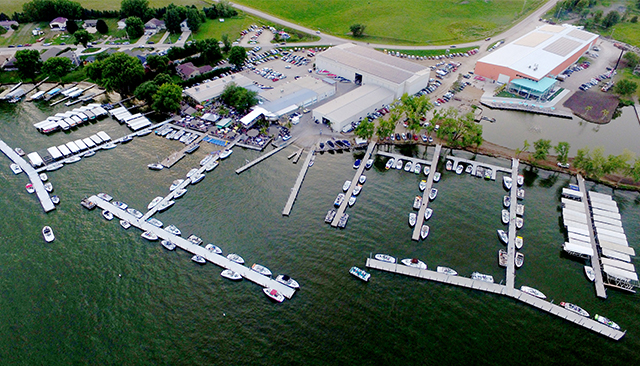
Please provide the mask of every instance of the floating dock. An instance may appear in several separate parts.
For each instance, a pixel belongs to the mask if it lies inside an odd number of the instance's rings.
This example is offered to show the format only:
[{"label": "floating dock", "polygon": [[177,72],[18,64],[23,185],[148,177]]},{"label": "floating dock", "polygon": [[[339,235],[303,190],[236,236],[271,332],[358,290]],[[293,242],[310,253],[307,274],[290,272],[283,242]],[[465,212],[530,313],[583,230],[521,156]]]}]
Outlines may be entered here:
[{"label": "floating dock", "polygon": [[[282,215],[285,216],[289,216],[293,205],[297,197],[299,191],[303,182],[304,178],[309,167],[310,162],[316,152],[312,148],[309,152],[301,169],[293,188],[292,189],[288,200],[283,210]],[[298,154],[298,158],[301,155],[302,149],[300,149],[296,154]]]},{"label": "floating dock", "polygon": [[[465,163],[472,166],[472,170],[471,174],[475,176],[477,172],[477,168],[480,167],[487,168],[491,169],[491,180],[496,180],[498,171],[501,171],[508,174],[512,174],[512,168],[508,168],[495,165],[462,158],[453,156],[447,156],[446,159],[453,161],[452,171],[455,171],[457,167],[460,163]],[[516,182],[516,180],[513,181]]]},{"label": "floating dock", "polygon": [[506,294],[513,297],[515,281],[515,256],[516,254],[515,241],[517,234],[517,229],[515,224],[517,207],[517,193],[518,187],[517,183],[519,164],[519,160],[514,158],[512,162],[511,176],[513,184],[509,192],[511,203],[509,209],[509,220],[508,233],[507,254],[506,281]]},{"label": "floating dock", "polygon": [[442,145],[438,144],[435,148],[434,154],[431,161],[427,163],[431,168],[428,175],[427,180],[427,186],[423,193],[423,197],[422,201],[412,235],[412,240],[419,241],[420,239],[421,230],[424,220],[424,215],[429,203],[429,194],[433,185],[433,178],[435,174],[437,169],[437,165]]},{"label": "floating dock", "polygon": [[159,163],[167,168],[170,168],[183,158],[186,154],[186,152],[191,146],[195,144],[199,144],[204,138],[207,135],[203,133],[199,137],[190,144],[185,146],[184,148],[179,151],[175,152],[168,157]]},{"label": "floating dock", "polygon": [[264,154],[250,162],[239,168],[235,171],[236,174],[240,174],[246,170],[250,169],[253,166],[282,150],[297,140],[297,137],[291,139],[281,146],[265,154]]}]

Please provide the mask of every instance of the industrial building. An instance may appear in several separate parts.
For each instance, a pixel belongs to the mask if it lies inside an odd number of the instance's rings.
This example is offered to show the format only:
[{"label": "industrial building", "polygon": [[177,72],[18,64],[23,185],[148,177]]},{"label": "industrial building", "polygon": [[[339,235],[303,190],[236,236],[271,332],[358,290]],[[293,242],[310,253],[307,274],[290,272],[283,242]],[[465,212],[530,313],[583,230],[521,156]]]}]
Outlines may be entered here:
[{"label": "industrial building", "polygon": [[188,88],[183,91],[183,94],[193,99],[198,104],[203,105],[207,105],[213,102],[213,100],[220,96],[228,84],[234,83],[238,86],[251,90],[259,91],[260,89],[256,86],[252,80],[241,74],[234,74],[202,83],[198,85]]}]

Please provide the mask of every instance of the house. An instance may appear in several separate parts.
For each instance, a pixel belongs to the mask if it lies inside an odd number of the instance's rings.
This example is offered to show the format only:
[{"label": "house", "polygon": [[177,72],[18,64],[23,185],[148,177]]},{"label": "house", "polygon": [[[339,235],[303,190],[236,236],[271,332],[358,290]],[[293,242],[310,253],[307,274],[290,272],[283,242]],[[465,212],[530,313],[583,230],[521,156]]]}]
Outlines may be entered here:
[{"label": "house", "polygon": [[181,31],[184,32],[190,31],[189,27],[188,26],[186,18],[185,20],[180,23]]},{"label": "house", "polygon": [[126,19],[122,19],[117,22],[118,29],[124,29],[126,26]]},{"label": "house", "polygon": [[83,28],[96,28],[97,24],[97,20],[85,20],[83,24]]},{"label": "house", "polygon": [[66,30],[66,23],[68,19],[63,17],[57,17],[51,21],[49,25],[52,30],[59,30],[63,31]]},{"label": "house", "polygon": [[71,51],[62,52],[62,49],[55,47],[50,48],[40,56],[43,62],[53,57],[64,57],[70,59],[73,65],[77,66],[81,63],[79,59],[75,52]]},{"label": "house", "polygon": [[213,68],[209,65],[205,65],[199,68],[192,63],[188,62],[183,64],[176,66],[176,70],[183,80],[186,80],[213,70]]},{"label": "house", "polygon": [[154,18],[153,18],[146,23],[145,24],[145,30],[149,30],[155,32],[157,32],[163,29],[166,29],[165,22],[161,20]]},{"label": "house", "polygon": [[0,27],[2,27],[6,29],[8,31],[12,29],[11,27],[14,25],[17,27],[19,24],[17,21],[7,20],[3,21],[0,21]]}]

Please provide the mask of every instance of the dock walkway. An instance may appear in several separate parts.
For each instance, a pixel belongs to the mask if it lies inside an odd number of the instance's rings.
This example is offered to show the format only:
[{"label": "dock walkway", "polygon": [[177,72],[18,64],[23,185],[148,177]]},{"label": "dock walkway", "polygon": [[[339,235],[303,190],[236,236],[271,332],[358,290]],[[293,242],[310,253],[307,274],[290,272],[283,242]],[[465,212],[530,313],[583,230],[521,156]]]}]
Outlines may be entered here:
[{"label": "dock walkway", "polygon": [[250,162],[239,168],[235,171],[236,174],[240,174],[246,170],[247,170],[253,166],[266,159],[287,147],[291,144],[297,140],[297,138],[293,138],[286,143],[279,147],[265,154],[264,154]]},{"label": "dock walkway", "polygon": [[427,165],[431,166],[432,162],[431,160],[427,160],[403,155],[381,151],[378,150],[375,154],[383,156],[393,158],[397,161],[399,159],[411,162],[414,167],[415,163],[419,163],[422,165]]},{"label": "dock walkway", "polygon": [[544,311],[562,318],[573,323],[610,338],[616,340],[621,339],[626,333],[607,326],[595,320],[581,316],[562,307],[541,299],[535,297],[516,289],[508,291],[507,286],[498,284],[481,281],[459,276],[452,276],[429,270],[422,270],[400,264],[384,262],[369,257],[366,262],[366,267],[432,281],[474,289],[501,295],[508,296]]},{"label": "dock walkway", "polygon": [[[292,189],[288,200],[283,210],[282,215],[285,216],[289,216],[293,205],[295,201],[304,179],[307,171],[309,167],[309,164],[315,152],[312,148],[308,153],[308,154],[298,176],[293,188]],[[298,158],[302,153],[302,149],[295,154],[298,154]]]},{"label": "dock walkway", "polygon": [[472,170],[471,174],[475,176],[477,172],[477,167],[490,168],[491,170],[491,180],[496,180],[498,171],[501,171],[507,174],[512,174],[512,168],[508,168],[495,165],[487,163],[480,162],[450,155],[446,157],[447,160],[451,160],[453,163],[452,170],[455,171],[457,167],[460,163],[465,163],[472,166]]},{"label": "dock walkway", "polygon": [[162,240],[168,240],[187,252],[203,257],[208,261],[218,266],[226,269],[230,269],[242,275],[244,278],[261,286],[275,289],[289,299],[294,295],[295,290],[276,281],[260,274],[243,265],[241,265],[228,259],[224,256],[213,253],[203,247],[196,245],[185,239],[179,236],[174,235],[162,229],[152,225],[142,220],[137,219],[127,212],[105,201],[94,195],[88,199],[102,209],[110,211],[113,215],[121,219],[129,221],[132,225],[143,231],[149,231],[155,234]]},{"label": "dock walkway", "polygon": [[[170,168],[183,158],[186,154],[186,152],[193,144],[199,144],[203,140],[206,135],[205,133],[200,133],[199,137],[190,144],[186,145],[183,149],[175,152],[171,155],[159,163],[167,168]],[[172,126],[172,128],[177,129],[181,129],[180,127]],[[184,129],[185,131],[194,132],[186,129]]]},{"label": "dock walkway", "polygon": [[421,230],[424,220],[424,215],[429,203],[429,194],[432,188],[433,184],[433,179],[437,169],[437,165],[442,145],[438,144],[435,148],[434,154],[431,161],[429,164],[432,168],[430,169],[429,174],[427,178],[427,185],[423,193],[422,203],[419,210],[416,223],[413,230],[412,236],[412,240],[419,241],[420,239]]},{"label": "dock walkway", "polygon": [[[508,296],[513,296],[515,281],[515,256],[516,252],[515,243],[515,239],[517,235],[517,229],[515,224],[517,207],[517,191],[518,187],[516,183],[509,192],[510,196],[510,200],[515,204],[510,204],[509,213],[508,240],[507,249],[506,285],[506,291]],[[511,172],[512,182],[516,182],[518,177],[519,160],[514,158],[512,161],[512,170]]]},{"label": "dock walkway", "polygon": [[348,189],[345,193],[345,198],[342,203],[338,209],[334,218],[330,225],[333,227],[337,227],[338,224],[348,205],[348,201],[351,196],[354,189],[358,182],[359,177],[361,176],[365,168],[366,162],[370,157],[376,144],[374,141],[371,141],[368,146],[367,150],[358,169],[357,169],[351,184]]}]

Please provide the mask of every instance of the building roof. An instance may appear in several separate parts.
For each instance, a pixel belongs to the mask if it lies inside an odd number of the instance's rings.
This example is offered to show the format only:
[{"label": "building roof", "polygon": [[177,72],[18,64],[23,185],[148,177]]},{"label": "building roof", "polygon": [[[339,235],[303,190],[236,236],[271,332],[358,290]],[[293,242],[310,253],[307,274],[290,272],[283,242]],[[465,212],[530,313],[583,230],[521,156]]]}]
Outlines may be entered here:
[{"label": "building roof", "polygon": [[165,22],[156,18],[152,18],[147,22],[145,24],[146,27],[161,27],[165,26]]},{"label": "building roof", "polygon": [[318,54],[318,58],[326,58],[338,63],[344,65],[397,84],[400,84],[408,80],[416,74],[430,71],[422,65],[399,58],[388,55],[370,48],[347,43],[330,48]]},{"label": "building roof", "polygon": [[333,121],[343,121],[353,116],[357,112],[369,107],[389,97],[393,98],[394,94],[392,91],[383,87],[367,84],[353,90],[314,109],[316,111]]},{"label": "building roof", "polygon": [[54,19],[50,22],[50,24],[55,23],[65,23],[65,25],[68,19],[63,17],[58,17]]},{"label": "building roof", "polygon": [[279,116],[289,111],[297,109],[301,105],[315,98],[320,100],[319,96],[326,95],[331,95],[335,93],[335,85],[331,85],[319,79],[310,76],[306,76],[281,85],[273,89],[260,91],[259,97],[266,102],[261,106],[268,111],[274,116]]},{"label": "building roof", "polygon": [[207,82],[201,84],[201,85],[192,87],[184,90],[184,94],[191,97],[199,103],[213,99],[221,95],[226,85],[232,82],[241,87],[248,88],[253,85],[253,81],[245,76],[240,74],[235,74]]},{"label": "building roof", "polygon": [[83,24],[89,27],[95,27],[97,25],[97,21],[96,19],[93,19],[89,20],[85,20]]},{"label": "building roof", "polygon": [[486,63],[509,68],[524,76],[537,80],[544,78],[553,70],[594,40],[599,36],[570,25],[544,25],[523,36],[515,41],[504,46],[481,58],[478,62]]},{"label": "building roof", "polygon": [[4,21],[0,21],[0,27],[10,28],[13,25],[18,25],[20,24],[16,21],[10,20],[6,20]]},{"label": "building roof", "polygon": [[176,71],[181,74],[185,76],[189,76],[193,73],[197,71],[198,71],[198,67],[196,67],[193,63],[189,62],[182,64],[176,66]]},{"label": "building roof", "polygon": [[548,77],[546,77],[537,82],[529,79],[515,79],[511,81],[511,85],[512,84],[519,86],[538,93],[543,93],[546,91],[556,83],[556,80]]}]

